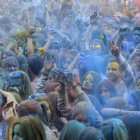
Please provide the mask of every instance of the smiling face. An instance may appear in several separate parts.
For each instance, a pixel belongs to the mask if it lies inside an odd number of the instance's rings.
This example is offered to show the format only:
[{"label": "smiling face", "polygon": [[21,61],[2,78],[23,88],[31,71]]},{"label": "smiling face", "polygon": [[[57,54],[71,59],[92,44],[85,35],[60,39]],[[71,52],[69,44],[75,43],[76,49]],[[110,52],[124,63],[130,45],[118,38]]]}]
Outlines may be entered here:
[{"label": "smiling face", "polygon": [[95,55],[101,55],[102,50],[102,46],[97,42],[95,41],[94,40],[90,46],[90,49],[93,53]]},{"label": "smiling face", "polygon": [[92,74],[88,74],[85,78],[82,84],[82,88],[85,90],[90,90],[88,91],[92,90],[94,81],[94,78]]},{"label": "smiling face", "polygon": [[138,107],[135,99],[132,95],[129,95],[127,99],[126,109],[130,110],[131,111],[138,111]]},{"label": "smiling face", "polygon": [[108,30],[108,25],[106,23],[102,23],[101,25],[101,29],[104,30]]},{"label": "smiling face", "polygon": [[14,127],[13,134],[13,140],[23,140],[23,137],[21,129],[21,125],[20,124],[16,124]]},{"label": "smiling face", "polygon": [[108,79],[109,79],[114,82],[123,76],[122,75],[122,74],[119,68],[119,64],[116,62],[109,62],[107,68],[106,74]]}]

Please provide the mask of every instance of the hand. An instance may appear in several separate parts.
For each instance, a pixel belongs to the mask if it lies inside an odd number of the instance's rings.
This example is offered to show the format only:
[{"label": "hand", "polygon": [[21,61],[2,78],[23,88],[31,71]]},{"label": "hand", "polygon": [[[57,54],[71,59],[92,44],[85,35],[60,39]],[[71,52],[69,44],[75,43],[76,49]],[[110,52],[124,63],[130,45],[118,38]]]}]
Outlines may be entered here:
[{"label": "hand", "polygon": [[114,43],[113,41],[111,45],[111,42],[109,41],[110,46],[111,50],[111,52],[115,57],[119,57],[120,53],[119,49]]},{"label": "hand", "polygon": [[0,92],[3,96],[4,97],[6,98],[8,104],[9,103],[12,101],[15,102],[13,104],[13,108],[15,108],[18,103],[17,102],[13,94],[10,93],[2,90],[0,88]]},{"label": "hand", "polygon": [[98,18],[97,14],[98,13],[94,12],[94,15],[90,16],[90,24],[95,24],[97,22]]},{"label": "hand", "polygon": [[124,36],[128,33],[130,29],[126,26],[121,26],[119,30],[119,34],[120,36]]},{"label": "hand", "polygon": [[85,60],[85,53],[81,52],[75,57],[77,58],[75,58],[78,63],[80,60]]},{"label": "hand", "polygon": [[68,41],[66,37],[65,36],[62,40],[62,44],[64,49],[66,49],[70,44],[70,42]]},{"label": "hand", "polygon": [[56,37],[54,36],[52,31],[51,30],[48,34],[48,40],[52,40]]},{"label": "hand", "polygon": [[15,39],[11,39],[11,40],[8,45],[6,49],[7,50],[14,49],[15,47],[16,45],[17,47],[17,41]]},{"label": "hand", "polygon": [[76,22],[77,27],[80,32],[82,30],[82,26],[83,26],[82,20],[79,20],[79,18]]},{"label": "hand", "polygon": [[35,33],[36,29],[37,28],[31,28],[29,32],[29,35],[31,35]]}]

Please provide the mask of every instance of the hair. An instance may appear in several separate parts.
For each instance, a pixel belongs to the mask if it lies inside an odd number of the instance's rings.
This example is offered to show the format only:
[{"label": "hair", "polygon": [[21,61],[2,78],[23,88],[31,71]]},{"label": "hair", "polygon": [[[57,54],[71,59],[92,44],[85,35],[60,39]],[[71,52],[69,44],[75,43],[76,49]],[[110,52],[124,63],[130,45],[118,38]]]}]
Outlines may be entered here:
[{"label": "hair", "polygon": [[41,23],[39,24],[43,24],[44,28],[46,26],[46,22],[44,18],[42,17],[37,17],[36,20],[37,20]]},{"label": "hair", "polygon": [[100,113],[100,112],[102,109],[102,107],[100,103],[96,98],[97,97],[91,96],[93,95],[88,95],[88,97],[92,104],[99,113]]},{"label": "hair", "polygon": [[[44,128],[42,124],[37,118],[32,116],[27,116],[29,117],[23,117],[18,119],[14,124],[13,129],[14,131],[14,128],[16,125],[20,125],[20,129],[22,133],[23,137],[23,140],[32,140],[30,139],[37,140],[46,140],[46,136]],[[14,137],[14,132],[13,132],[12,136]]]},{"label": "hair", "polygon": [[126,102],[123,98],[119,97],[115,97],[108,99],[105,103],[105,107],[108,108],[122,109],[124,109],[126,104]]},{"label": "hair", "polygon": [[103,140],[104,139],[101,131],[93,127],[87,127],[83,129],[82,129],[79,134],[78,137],[78,139],[76,140]]},{"label": "hair", "polygon": [[135,26],[133,31],[138,30],[140,31],[140,26],[136,26],[136,28]]},{"label": "hair", "polygon": [[85,128],[86,127],[82,124],[76,121],[72,120],[73,121],[70,121],[66,124],[62,130],[59,140],[77,140],[78,135],[81,130]]},{"label": "hair", "polygon": [[51,117],[49,122],[52,124],[54,123],[55,117],[55,111],[52,106],[49,102],[47,95],[46,97],[42,98],[40,97],[35,100],[38,102],[42,102],[46,101],[49,105],[49,108],[51,112]]},{"label": "hair", "polygon": [[95,93],[95,96],[101,104],[103,104],[100,97],[100,92],[101,88],[103,85],[107,87],[110,93],[110,98],[118,96],[117,95],[117,91],[114,84],[111,80],[107,79],[103,79],[105,80],[101,80],[97,85]]},{"label": "hair", "polygon": [[16,109],[19,117],[28,116],[33,115],[31,116],[36,116],[46,125],[50,127],[52,127],[52,124],[49,123],[47,112],[47,108],[46,108],[45,104],[41,103],[36,102],[38,101],[31,100],[27,100],[25,101],[24,101],[20,104],[18,105]]},{"label": "hair", "polygon": [[29,33],[27,32],[29,31],[23,30],[22,30],[16,33],[16,39],[20,38],[21,39],[25,41],[26,42],[27,42],[27,38]]},{"label": "hair", "polygon": [[15,57],[17,59],[16,55],[13,51],[9,50],[6,50],[2,52],[1,55],[1,60],[4,53],[5,54],[6,53],[8,57],[11,56]]},{"label": "hair", "polygon": [[[101,124],[96,124],[95,117],[95,115],[92,114],[95,114],[95,110],[97,112],[94,107],[95,106],[91,106],[93,105],[87,102],[80,102],[78,103],[77,103],[73,110],[71,118],[73,121],[78,114],[82,114],[82,115],[87,117],[85,118],[89,118],[90,122],[90,126],[93,126],[97,128],[100,128]],[[98,119],[99,119],[100,115],[99,114]],[[96,117],[97,117],[98,114],[96,114]]]},{"label": "hair", "polygon": [[130,96],[131,96],[135,99],[138,109],[139,112],[140,110],[140,90],[134,90],[130,92],[129,95]]},{"label": "hair", "polygon": [[44,93],[48,94],[49,92],[53,92],[56,87],[59,86],[59,83],[51,83],[53,82],[49,83],[45,86],[44,91]]},{"label": "hair", "polygon": [[39,74],[43,67],[43,60],[41,56],[37,55],[33,55],[29,57],[28,62],[29,67],[31,71],[32,72],[34,73],[32,74],[38,75],[39,75]]},{"label": "hair", "polygon": [[0,18],[0,24],[3,25],[10,22],[10,18],[6,16],[4,16]]},{"label": "hair", "polygon": [[104,121],[104,122],[102,126],[102,132],[104,136],[105,139],[108,140],[128,140],[128,135],[127,130],[125,126],[121,120],[117,119],[111,119]]},{"label": "hair", "polygon": [[[93,71],[90,71],[85,74],[81,85],[83,84],[83,82],[88,74],[91,74],[93,77],[93,87],[91,91],[92,96],[95,92],[95,85],[99,83],[101,80],[101,76],[97,73]],[[83,90],[84,90],[84,89],[83,88]]]},{"label": "hair", "polygon": [[122,120],[126,127],[127,128],[129,140],[140,140],[140,134],[137,132],[140,132],[140,116],[138,115],[132,114],[130,115],[122,116],[121,120]]}]

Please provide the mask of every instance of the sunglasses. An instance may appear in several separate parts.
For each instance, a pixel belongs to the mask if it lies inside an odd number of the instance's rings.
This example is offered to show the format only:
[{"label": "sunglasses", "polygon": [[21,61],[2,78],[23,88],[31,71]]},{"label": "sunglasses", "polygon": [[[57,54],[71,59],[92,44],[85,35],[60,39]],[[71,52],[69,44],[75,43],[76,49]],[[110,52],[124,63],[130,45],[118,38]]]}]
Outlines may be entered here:
[{"label": "sunglasses", "polygon": [[13,72],[9,73],[10,78],[12,76],[21,76],[23,74],[20,72]]},{"label": "sunglasses", "polygon": [[97,46],[93,45],[90,45],[90,48],[102,48],[101,45],[95,45]]},{"label": "sunglasses", "polygon": [[136,36],[140,37],[140,34],[135,33],[134,36]]},{"label": "sunglasses", "polygon": [[28,98],[28,99],[33,100],[35,100],[39,97],[43,98],[47,96],[46,95],[45,93],[38,93],[36,94],[30,95]]}]

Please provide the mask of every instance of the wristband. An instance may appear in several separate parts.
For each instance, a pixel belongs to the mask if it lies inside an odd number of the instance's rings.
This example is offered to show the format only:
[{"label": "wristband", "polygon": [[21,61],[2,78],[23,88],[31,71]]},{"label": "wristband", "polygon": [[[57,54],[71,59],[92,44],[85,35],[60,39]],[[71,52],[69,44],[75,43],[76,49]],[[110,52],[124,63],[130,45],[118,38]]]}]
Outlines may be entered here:
[{"label": "wristband", "polygon": [[74,90],[77,86],[80,86],[78,84],[74,86],[73,87]]},{"label": "wristband", "polygon": [[32,36],[30,35],[27,37],[32,38]]}]

